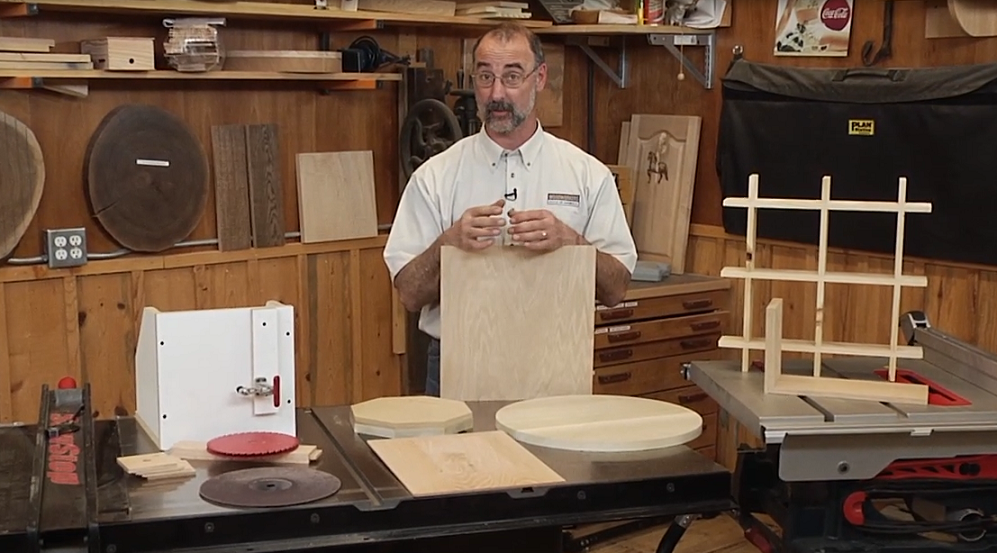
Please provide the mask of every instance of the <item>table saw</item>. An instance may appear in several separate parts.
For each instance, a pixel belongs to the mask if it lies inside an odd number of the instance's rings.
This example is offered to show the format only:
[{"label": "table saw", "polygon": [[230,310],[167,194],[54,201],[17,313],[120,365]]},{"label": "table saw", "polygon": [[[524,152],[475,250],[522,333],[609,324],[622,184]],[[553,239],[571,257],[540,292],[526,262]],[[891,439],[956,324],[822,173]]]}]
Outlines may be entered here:
[{"label": "table saw", "polygon": [[[745,533],[761,550],[800,553],[838,553],[853,552],[926,553],[968,551],[997,551],[997,533],[991,532],[997,512],[997,501],[988,495],[997,491],[997,356],[959,340],[932,326],[922,312],[905,313],[899,322],[908,343],[923,347],[923,359],[901,361],[896,380],[929,385],[928,405],[917,405],[769,394],[763,392],[763,365],[742,373],[740,361],[693,362],[684,367],[685,375],[719,403],[723,410],[765,444],[762,448],[741,447],[734,479],[734,491]],[[823,359],[822,376],[871,379],[882,378],[885,361],[877,358],[843,357]],[[810,374],[813,362],[783,360],[783,373]],[[781,537],[759,522],[755,514],[768,514],[782,528]]]},{"label": "table saw", "polygon": [[[346,546],[535,528],[554,528],[593,522],[717,514],[732,509],[730,472],[685,446],[640,453],[585,453],[525,446],[566,481],[545,487],[414,497],[367,446],[367,437],[354,433],[349,406],[297,409],[297,435],[301,442],[318,446],[324,453],[311,467],[335,475],[342,485],[331,497],[292,507],[266,508],[231,508],[207,502],[198,495],[201,484],[213,476],[261,463],[257,461],[190,461],[197,474],[175,482],[151,482],[125,473],[116,461],[119,457],[159,451],[133,418],[93,421],[89,407],[90,388],[43,389],[38,424],[0,427],[0,552],[147,553],[173,551],[212,553],[324,550]],[[494,414],[503,402],[471,402],[475,431],[494,430]]]}]

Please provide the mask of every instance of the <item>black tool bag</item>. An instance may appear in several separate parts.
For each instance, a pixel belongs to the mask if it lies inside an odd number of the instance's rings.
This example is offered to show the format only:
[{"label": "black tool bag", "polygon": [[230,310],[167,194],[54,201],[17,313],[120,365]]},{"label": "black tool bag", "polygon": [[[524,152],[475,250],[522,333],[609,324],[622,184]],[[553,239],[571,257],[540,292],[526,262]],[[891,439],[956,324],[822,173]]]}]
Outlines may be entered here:
[{"label": "black tool bag", "polygon": [[[997,265],[997,93],[997,64],[911,69],[803,69],[740,61],[733,62],[722,84],[723,99],[716,164],[724,197],[746,197],[750,174],[759,174],[759,197],[820,199],[822,176],[831,176],[831,199],[897,200],[899,177],[907,177],[907,201],[932,202],[932,213],[908,213],[905,217],[905,255],[925,258]],[[897,215],[890,213],[830,212],[828,245],[835,247],[892,254],[895,249]],[[819,212],[811,211],[759,209],[757,217],[757,237],[817,244]],[[723,208],[724,229],[731,234],[746,234],[746,208]]]}]

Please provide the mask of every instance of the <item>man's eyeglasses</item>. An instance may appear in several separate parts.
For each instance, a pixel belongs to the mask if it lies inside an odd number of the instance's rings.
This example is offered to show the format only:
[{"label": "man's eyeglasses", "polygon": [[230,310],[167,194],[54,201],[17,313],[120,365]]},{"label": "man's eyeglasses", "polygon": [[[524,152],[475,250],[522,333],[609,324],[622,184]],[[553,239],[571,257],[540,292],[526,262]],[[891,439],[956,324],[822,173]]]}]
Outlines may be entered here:
[{"label": "man's eyeglasses", "polygon": [[[509,88],[517,88],[523,85],[527,78],[537,71],[539,65],[528,73],[512,72],[503,74],[500,78],[504,87]],[[483,88],[489,88],[493,86],[497,76],[491,72],[474,73],[472,76],[474,83]]]}]

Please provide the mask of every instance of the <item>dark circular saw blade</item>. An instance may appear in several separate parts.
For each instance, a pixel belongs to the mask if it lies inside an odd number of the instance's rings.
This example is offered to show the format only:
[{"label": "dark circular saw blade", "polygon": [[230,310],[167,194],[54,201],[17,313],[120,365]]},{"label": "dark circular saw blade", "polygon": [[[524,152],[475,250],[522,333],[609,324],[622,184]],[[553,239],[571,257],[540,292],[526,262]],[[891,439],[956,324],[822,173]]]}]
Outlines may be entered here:
[{"label": "dark circular saw blade", "polygon": [[331,496],[338,492],[342,485],[341,480],[332,474],[307,467],[260,467],[231,471],[209,479],[200,486],[200,496],[207,501],[224,506],[256,508],[280,507],[304,504],[320,500]]},{"label": "dark circular saw blade", "polygon": [[299,447],[299,438],[290,435],[276,432],[244,432],[221,436],[210,440],[206,445],[207,451],[213,454],[227,456],[255,456],[272,455],[289,452]]}]

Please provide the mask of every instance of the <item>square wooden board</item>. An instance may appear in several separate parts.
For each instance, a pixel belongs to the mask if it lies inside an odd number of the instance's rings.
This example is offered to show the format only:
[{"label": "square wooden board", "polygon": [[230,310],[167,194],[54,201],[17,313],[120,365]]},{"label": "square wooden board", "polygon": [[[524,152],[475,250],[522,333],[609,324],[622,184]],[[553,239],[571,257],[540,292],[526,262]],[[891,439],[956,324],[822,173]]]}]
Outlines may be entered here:
[{"label": "square wooden board", "polygon": [[371,440],[367,443],[413,496],[428,496],[497,489],[512,489],[565,482],[563,478],[506,433],[498,431]]},{"label": "square wooden board", "polygon": [[497,400],[514,401],[554,395],[591,394],[593,385],[595,293],[595,249],[591,246],[566,246],[552,252],[533,252],[523,247],[494,245],[482,251],[466,252],[446,245],[441,252],[441,397],[465,401]]}]

